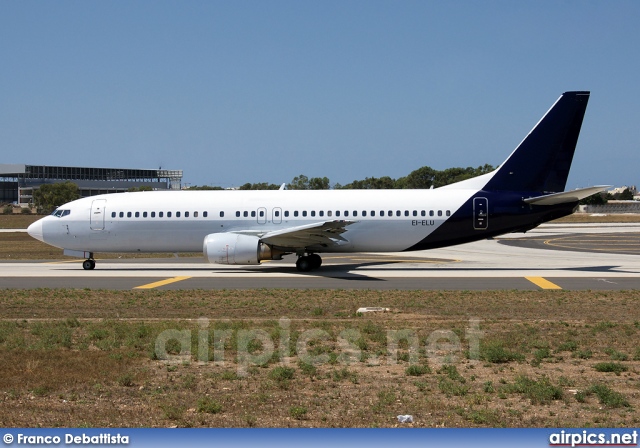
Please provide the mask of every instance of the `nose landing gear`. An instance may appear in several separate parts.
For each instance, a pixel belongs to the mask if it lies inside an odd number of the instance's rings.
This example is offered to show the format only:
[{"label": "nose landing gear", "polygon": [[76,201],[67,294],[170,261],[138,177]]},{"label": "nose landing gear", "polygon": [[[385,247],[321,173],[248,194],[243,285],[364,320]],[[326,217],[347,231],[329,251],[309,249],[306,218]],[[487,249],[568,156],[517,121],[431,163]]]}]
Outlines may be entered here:
[{"label": "nose landing gear", "polygon": [[91,257],[84,261],[82,265],[84,270],[92,270],[94,269],[96,265],[95,260]]}]

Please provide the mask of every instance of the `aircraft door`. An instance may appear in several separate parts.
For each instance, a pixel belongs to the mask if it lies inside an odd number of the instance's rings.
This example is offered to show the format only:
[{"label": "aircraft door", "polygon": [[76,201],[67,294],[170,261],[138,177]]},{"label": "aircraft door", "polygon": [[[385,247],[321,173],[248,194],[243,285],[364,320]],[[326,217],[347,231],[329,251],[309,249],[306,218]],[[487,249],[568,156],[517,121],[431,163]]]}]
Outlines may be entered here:
[{"label": "aircraft door", "polygon": [[257,220],[258,224],[266,224],[267,216],[267,209],[264,207],[259,207],[257,211]]},{"label": "aircraft door", "polygon": [[473,211],[474,229],[479,230],[486,230],[488,227],[488,199],[481,197],[475,197],[473,203]]},{"label": "aircraft door", "polygon": [[104,230],[105,226],[105,219],[106,199],[98,199],[92,201],[91,209],[90,222],[90,226],[91,230]]},{"label": "aircraft door", "polygon": [[272,220],[273,224],[280,224],[282,221],[282,213],[281,208],[280,208],[277,207],[272,210]]}]

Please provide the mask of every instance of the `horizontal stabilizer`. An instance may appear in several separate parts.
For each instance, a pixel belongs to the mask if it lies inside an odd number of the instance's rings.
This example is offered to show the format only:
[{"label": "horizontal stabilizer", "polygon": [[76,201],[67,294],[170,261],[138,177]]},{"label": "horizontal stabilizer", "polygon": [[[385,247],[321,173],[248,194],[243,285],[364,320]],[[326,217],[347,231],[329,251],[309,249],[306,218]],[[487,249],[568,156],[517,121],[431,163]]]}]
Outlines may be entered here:
[{"label": "horizontal stabilizer", "polygon": [[554,205],[572,202],[576,202],[582,199],[610,188],[612,186],[592,186],[594,187],[589,187],[566,192],[556,193],[547,195],[524,199],[525,203],[537,205]]}]

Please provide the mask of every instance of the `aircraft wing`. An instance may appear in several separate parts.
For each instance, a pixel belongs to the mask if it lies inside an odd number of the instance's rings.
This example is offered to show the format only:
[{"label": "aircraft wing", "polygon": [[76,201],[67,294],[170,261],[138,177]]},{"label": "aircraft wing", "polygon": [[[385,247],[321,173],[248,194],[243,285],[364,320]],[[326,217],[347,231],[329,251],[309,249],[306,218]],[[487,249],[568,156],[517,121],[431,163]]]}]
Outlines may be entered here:
[{"label": "aircraft wing", "polygon": [[330,247],[338,245],[348,241],[340,235],[345,232],[347,226],[354,223],[354,221],[335,220],[315,223],[269,232],[261,236],[261,241],[270,245],[285,248],[302,249],[312,246]]},{"label": "aircraft wing", "polygon": [[524,199],[525,203],[537,205],[555,205],[570,202],[576,202],[582,199],[610,188],[610,186],[592,186],[594,187],[589,187],[566,192],[556,193],[547,195]]}]

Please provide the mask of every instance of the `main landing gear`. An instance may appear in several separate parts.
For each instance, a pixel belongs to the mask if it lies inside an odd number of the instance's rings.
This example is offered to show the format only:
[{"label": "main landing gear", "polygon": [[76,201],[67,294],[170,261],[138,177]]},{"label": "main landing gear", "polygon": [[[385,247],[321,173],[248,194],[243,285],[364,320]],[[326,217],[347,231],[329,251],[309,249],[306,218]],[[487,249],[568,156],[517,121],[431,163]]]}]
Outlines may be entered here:
[{"label": "main landing gear", "polygon": [[318,269],[321,265],[322,261],[321,257],[317,254],[313,253],[314,254],[303,255],[299,256],[296,262],[296,267],[298,271],[303,272],[308,272],[314,269]]},{"label": "main landing gear", "polygon": [[95,268],[96,264],[95,260],[93,258],[91,254],[91,257],[84,261],[82,265],[84,270],[92,270]]}]

